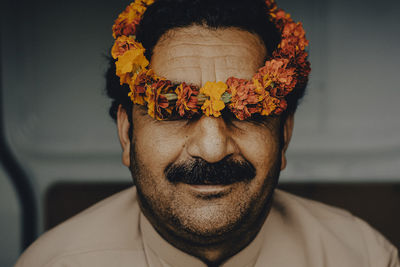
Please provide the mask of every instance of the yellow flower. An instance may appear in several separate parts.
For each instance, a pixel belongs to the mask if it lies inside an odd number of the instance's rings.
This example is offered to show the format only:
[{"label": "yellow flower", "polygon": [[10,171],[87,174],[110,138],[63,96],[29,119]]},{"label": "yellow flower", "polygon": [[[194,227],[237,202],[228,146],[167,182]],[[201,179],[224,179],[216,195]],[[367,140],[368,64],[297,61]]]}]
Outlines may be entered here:
[{"label": "yellow flower", "polygon": [[131,14],[128,14],[134,17],[132,18],[141,17],[139,16],[143,15],[147,8],[144,6],[142,5],[144,4],[140,3],[144,1],[135,1],[135,2],[130,4],[130,6],[132,10]]},{"label": "yellow flower", "polygon": [[269,93],[270,92],[265,91],[265,93],[264,98],[262,102],[262,106],[261,115],[266,116],[268,116],[272,114],[276,109],[279,102],[280,101],[276,98],[272,97]]},{"label": "yellow flower", "polygon": [[120,36],[126,36],[135,35],[137,26],[140,22],[140,21],[148,6],[154,3],[154,0],[136,0],[136,1],[127,6],[127,7],[118,17],[115,22],[113,26],[113,36],[115,39]]},{"label": "yellow flower", "polygon": [[206,82],[206,83],[200,90],[200,94],[202,94],[210,98],[203,103],[202,109],[204,112],[206,116],[211,116],[218,117],[222,114],[219,112],[225,108],[225,104],[221,99],[222,94],[226,91],[228,87],[225,83],[221,82]]},{"label": "yellow flower", "polygon": [[152,86],[153,85],[146,85],[146,95],[145,99],[147,103],[148,114],[153,118],[155,118],[155,98],[157,91],[156,92]]},{"label": "yellow flower", "polygon": [[126,51],[123,55],[119,57],[116,63],[116,73],[120,78],[120,84],[129,83],[133,76],[138,73],[143,69],[147,67],[149,63],[144,54],[145,49],[134,49],[132,50]]},{"label": "yellow flower", "polygon": [[154,2],[154,0],[141,0],[144,4],[148,6],[153,4]]},{"label": "yellow flower", "polygon": [[128,94],[128,95],[134,104],[144,105],[145,103],[144,99],[145,93],[145,88],[138,86],[139,75],[137,74],[135,74],[129,83],[130,91]]}]

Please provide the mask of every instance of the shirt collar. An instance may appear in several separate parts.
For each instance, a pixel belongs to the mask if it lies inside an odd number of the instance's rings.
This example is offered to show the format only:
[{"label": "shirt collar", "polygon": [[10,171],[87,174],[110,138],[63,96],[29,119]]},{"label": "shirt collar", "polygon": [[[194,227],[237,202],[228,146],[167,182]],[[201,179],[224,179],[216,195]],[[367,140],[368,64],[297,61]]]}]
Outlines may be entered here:
[{"label": "shirt collar", "polygon": [[[161,263],[165,263],[170,266],[177,267],[185,267],[189,266],[194,267],[207,267],[207,265],[199,259],[184,252],[174,247],[159,235],[144,215],[140,212],[140,226],[142,234],[144,247],[146,252],[146,256],[149,257],[148,262],[151,263],[158,262],[157,266],[166,266]],[[263,226],[253,241],[249,245],[222,264],[221,267],[250,267],[254,265],[259,255],[264,239],[264,235],[265,227]]]}]

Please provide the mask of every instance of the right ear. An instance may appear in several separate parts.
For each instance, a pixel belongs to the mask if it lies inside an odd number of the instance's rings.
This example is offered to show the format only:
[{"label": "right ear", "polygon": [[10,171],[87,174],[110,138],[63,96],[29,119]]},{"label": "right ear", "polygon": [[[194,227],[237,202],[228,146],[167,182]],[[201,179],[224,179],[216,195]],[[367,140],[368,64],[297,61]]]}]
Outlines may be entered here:
[{"label": "right ear", "polygon": [[130,123],[128,118],[127,111],[121,106],[123,105],[119,105],[117,115],[117,125],[120,143],[122,148],[122,162],[125,166],[129,167],[130,165],[130,143],[131,141],[129,137]]}]

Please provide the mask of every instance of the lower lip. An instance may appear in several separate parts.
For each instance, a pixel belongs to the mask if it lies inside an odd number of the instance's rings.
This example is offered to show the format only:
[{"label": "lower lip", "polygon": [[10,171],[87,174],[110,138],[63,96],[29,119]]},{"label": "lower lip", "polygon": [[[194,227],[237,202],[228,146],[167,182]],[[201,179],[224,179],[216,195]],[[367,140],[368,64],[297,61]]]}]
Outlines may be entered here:
[{"label": "lower lip", "polygon": [[199,197],[208,197],[206,198],[215,197],[221,197],[229,193],[232,189],[230,185],[187,185],[194,194],[195,195]]}]

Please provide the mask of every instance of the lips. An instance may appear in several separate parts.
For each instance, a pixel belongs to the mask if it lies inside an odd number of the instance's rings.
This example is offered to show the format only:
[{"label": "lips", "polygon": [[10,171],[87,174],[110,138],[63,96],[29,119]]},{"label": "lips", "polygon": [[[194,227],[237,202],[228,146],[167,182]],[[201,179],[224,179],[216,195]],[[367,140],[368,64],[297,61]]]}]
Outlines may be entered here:
[{"label": "lips", "polygon": [[196,197],[205,199],[220,198],[228,194],[232,191],[232,186],[226,185],[185,185],[191,193],[193,195]]}]

